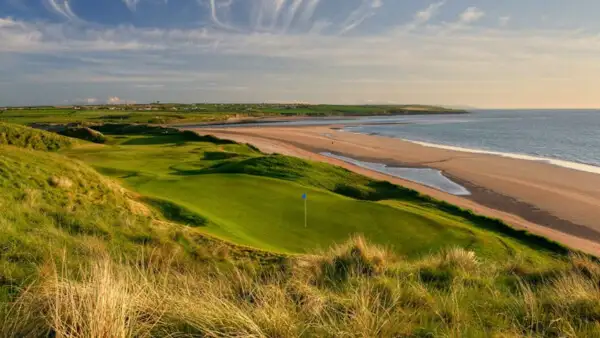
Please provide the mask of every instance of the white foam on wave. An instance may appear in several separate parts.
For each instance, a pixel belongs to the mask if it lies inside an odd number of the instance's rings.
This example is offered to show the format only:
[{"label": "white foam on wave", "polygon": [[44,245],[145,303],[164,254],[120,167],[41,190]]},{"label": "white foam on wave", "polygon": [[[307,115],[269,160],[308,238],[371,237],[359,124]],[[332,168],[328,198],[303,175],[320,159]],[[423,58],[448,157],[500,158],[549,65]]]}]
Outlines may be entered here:
[{"label": "white foam on wave", "polygon": [[454,146],[444,145],[404,139],[403,140],[420,145],[428,147],[457,151],[472,153],[493,155],[517,159],[533,161],[542,162],[566,168],[596,174],[600,174],[600,167],[587,164],[580,163],[563,160],[548,158],[534,156],[522,154],[514,153],[492,151]]},{"label": "white foam on wave", "polygon": [[444,176],[440,170],[429,168],[413,168],[391,167],[381,163],[366,162],[347,157],[326,152],[322,152],[321,155],[336,159],[367,169],[395,177],[418,183],[451,194],[459,196],[467,196],[471,194],[467,189]]}]

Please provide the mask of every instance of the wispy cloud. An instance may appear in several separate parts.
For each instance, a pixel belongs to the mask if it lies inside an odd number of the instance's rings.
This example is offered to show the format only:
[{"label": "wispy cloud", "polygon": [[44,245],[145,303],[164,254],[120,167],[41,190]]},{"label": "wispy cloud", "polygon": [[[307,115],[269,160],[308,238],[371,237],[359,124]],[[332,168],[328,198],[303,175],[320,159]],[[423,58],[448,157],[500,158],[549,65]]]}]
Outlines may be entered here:
[{"label": "wispy cloud", "polygon": [[73,21],[83,21],[72,11],[69,0],[43,0],[45,7],[54,13]]},{"label": "wispy cloud", "polygon": [[133,12],[135,12],[138,4],[141,0],[123,0],[123,1],[128,8]]},{"label": "wispy cloud", "polygon": [[476,7],[469,7],[460,15],[459,22],[463,24],[468,24],[476,22],[483,18],[485,16],[485,12],[482,10]]},{"label": "wispy cloud", "polygon": [[498,22],[501,27],[505,27],[510,23],[511,19],[511,17],[509,16],[503,16],[498,19]]},{"label": "wispy cloud", "polygon": [[380,0],[363,0],[361,5],[350,14],[341,26],[339,34],[343,34],[348,32],[354,29],[360,25],[366,20],[374,15],[375,15],[377,9],[381,7],[384,3]]},{"label": "wispy cloud", "polygon": [[411,30],[415,29],[421,25],[425,24],[432,20],[439,12],[441,8],[445,5],[445,0],[440,2],[434,3],[430,5],[426,8],[415,13],[412,21],[403,26],[405,30]]},{"label": "wispy cloud", "polygon": [[137,101],[131,100],[126,100],[122,99],[119,97],[115,96],[111,96],[106,100],[106,104],[112,105],[123,104],[135,104],[136,102]]},{"label": "wispy cloud", "polygon": [[414,18],[413,22],[416,24],[422,24],[428,22],[438,13],[440,9],[445,3],[445,1],[441,1],[441,2],[434,3],[430,5],[425,9],[416,13],[414,16]]}]

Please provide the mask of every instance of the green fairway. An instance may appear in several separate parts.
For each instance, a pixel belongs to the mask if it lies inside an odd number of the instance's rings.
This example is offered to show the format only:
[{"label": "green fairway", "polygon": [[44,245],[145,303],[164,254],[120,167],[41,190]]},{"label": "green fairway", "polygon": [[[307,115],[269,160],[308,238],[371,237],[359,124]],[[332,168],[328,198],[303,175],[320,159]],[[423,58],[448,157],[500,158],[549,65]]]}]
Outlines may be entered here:
[{"label": "green fairway", "polygon": [[[544,256],[525,243],[501,233],[486,231],[489,227],[484,220],[466,218],[445,212],[413,192],[384,182],[374,181],[341,168],[282,156],[266,156],[246,145],[208,142],[178,135],[112,136],[114,145],[81,148],[65,151],[66,155],[78,158],[94,166],[102,173],[119,178],[128,186],[140,194],[177,205],[207,221],[200,230],[236,243],[279,252],[302,253],[325,247],[358,233],[363,234],[371,241],[391,247],[400,254],[414,256],[453,245],[469,248],[484,256],[497,258],[520,253],[534,258]],[[301,195],[308,192],[308,226],[304,227],[304,206]]]}]

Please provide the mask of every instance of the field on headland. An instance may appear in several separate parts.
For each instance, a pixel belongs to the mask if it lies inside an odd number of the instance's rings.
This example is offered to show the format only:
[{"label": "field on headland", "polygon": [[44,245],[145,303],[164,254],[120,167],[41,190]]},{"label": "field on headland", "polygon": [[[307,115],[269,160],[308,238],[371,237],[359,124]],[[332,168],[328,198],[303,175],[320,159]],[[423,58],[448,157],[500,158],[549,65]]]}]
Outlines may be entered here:
[{"label": "field on headland", "polygon": [[231,120],[236,121],[250,121],[262,118],[275,117],[312,117],[335,116],[363,116],[425,114],[467,113],[466,111],[433,106],[411,105],[371,105],[367,106],[337,105],[279,104],[167,104],[154,103],[148,104],[48,107],[28,107],[0,108],[0,121],[23,124],[40,123],[137,123],[170,124],[218,122]]},{"label": "field on headland", "polygon": [[[598,333],[600,268],[594,260],[541,237],[515,230],[498,220],[487,218],[394,184],[366,177],[336,166],[275,154],[268,155],[249,145],[162,127],[107,125],[95,127],[102,135],[86,130],[73,134],[91,136],[103,145],[0,122],[0,319],[0,336],[252,336],[257,337],[360,336],[582,336]],[[308,223],[305,228],[303,193],[308,195]]]}]

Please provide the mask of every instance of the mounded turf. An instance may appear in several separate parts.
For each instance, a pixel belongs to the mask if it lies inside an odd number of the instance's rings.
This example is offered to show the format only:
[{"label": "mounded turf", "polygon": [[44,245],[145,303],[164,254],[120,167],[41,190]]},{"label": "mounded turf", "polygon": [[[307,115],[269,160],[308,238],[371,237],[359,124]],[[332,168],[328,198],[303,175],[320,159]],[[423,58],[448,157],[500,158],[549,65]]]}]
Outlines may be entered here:
[{"label": "mounded turf", "polygon": [[53,133],[26,127],[19,125],[0,122],[0,145],[11,145],[24,148],[47,151],[56,151],[62,149],[69,148],[78,143],[77,140]]},{"label": "mounded turf", "polygon": [[[448,208],[451,212],[441,211],[446,205],[429,202],[413,191],[370,179],[337,167],[276,155],[264,155],[244,144],[217,144],[194,139],[184,135],[157,135],[133,136],[121,135],[116,140],[118,144],[110,146],[69,150],[66,155],[76,157],[94,166],[102,173],[120,178],[125,184],[142,195],[167,201],[208,220],[200,230],[237,243],[279,252],[294,253],[310,252],[317,248],[324,248],[359,232],[375,243],[386,245],[402,255],[413,256],[424,254],[440,248],[457,245],[471,249],[484,256],[498,258],[519,254],[534,259],[545,257],[546,250],[537,251],[540,247],[526,238],[513,238],[499,230],[489,231],[496,223],[457,209]],[[304,206],[301,194],[308,193],[308,225],[304,227]]]}]

